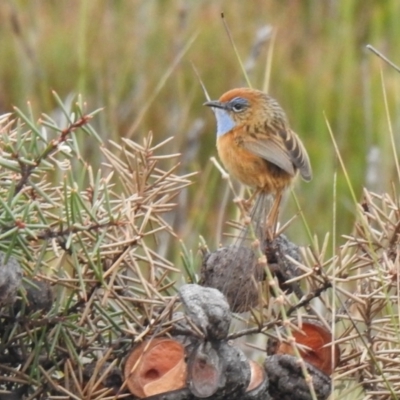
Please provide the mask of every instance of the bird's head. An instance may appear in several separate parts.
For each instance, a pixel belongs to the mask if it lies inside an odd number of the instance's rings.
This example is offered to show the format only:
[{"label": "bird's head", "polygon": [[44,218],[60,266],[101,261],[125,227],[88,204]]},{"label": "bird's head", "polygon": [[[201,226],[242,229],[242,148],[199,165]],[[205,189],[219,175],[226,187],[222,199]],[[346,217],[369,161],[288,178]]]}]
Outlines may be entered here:
[{"label": "bird's head", "polygon": [[248,123],[257,123],[260,117],[267,118],[272,111],[270,102],[275,101],[261,91],[248,88],[236,88],[225,93],[216,101],[208,101],[203,104],[212,108],[216,116],[217,124],[217,136],[221,136],[235,128]]}]

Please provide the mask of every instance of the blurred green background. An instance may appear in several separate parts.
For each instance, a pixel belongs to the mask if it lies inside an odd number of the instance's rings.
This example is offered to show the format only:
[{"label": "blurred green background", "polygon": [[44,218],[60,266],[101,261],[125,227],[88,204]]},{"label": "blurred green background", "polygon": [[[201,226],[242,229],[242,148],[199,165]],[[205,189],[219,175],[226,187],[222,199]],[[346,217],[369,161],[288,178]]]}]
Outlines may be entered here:
[{"label": "blurred green background", "polygon": [[[87,102],[89,111],[104,106],[104,112],[93,122],[105,140],[129,137],[139,141],[151,130],[158,142],[172,135],[176,138],[166,149],[183,154],[181,172],[200,171],[193,186],[180,198],[178,212],[171,220],[186,243],[195,250],[199,233],[214,247],[220,240],[219,222],[234,214],[233,195],[227,192],[227,184],[209,159],[215,155],[215,123],[212,113],[202,105],[205,98],[191,64],[195,65],[213,99],[229,89],[247,84],[221,19],[222,11],[254,88],[267,88],[286,110],[293,129],[301,136],[310,155],[315,177],[311,183],[297,182],[295,191],[311,231],[321,237],[328,231],[335,237],[351,232],[355,211],[348,185],[337,159],[325,119],[329,121],[358,199],[362,199],[363,186],[379,192],[392,190],[392,182],[396,177],[389,131],[389,120],[398,139],[400,126],[400,75],[364,47],[369,43],[400,65],[400,0],[195,0],[56,0],[3,0],[0,5],[0,113],[11,111],[14,105],[23,108],[28,100],[39,117],[41,112],[50,113],[56,105],[50,90],[55,90],[62,99],[79,92]],[[309,242],[300,218],[286,232],[301,244]],[[285,221],[298,210],[289,195],[283,217]],[[87,145],[86,155],[93,164],[99,164],[99,153]],[[386,114],[382,83],[382,76],[387,96],[390,119]]]}]

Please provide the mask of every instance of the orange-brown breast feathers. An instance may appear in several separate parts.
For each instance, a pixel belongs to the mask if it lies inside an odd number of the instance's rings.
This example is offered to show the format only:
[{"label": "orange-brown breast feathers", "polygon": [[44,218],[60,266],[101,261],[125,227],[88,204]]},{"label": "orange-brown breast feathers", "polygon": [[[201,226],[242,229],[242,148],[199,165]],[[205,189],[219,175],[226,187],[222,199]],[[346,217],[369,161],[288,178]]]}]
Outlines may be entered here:
[{"label": "orange-brown breast feathers", "polygon": [[222,162],[231,175],[245,185],[259,189],[267,193],[274,194],[283,190],[289,185],[294,176],[284,171],[275,165],[249,151],[242,146],[235,136],[235,130],[218,138],[217,143],[217,147],[220,158]]}]

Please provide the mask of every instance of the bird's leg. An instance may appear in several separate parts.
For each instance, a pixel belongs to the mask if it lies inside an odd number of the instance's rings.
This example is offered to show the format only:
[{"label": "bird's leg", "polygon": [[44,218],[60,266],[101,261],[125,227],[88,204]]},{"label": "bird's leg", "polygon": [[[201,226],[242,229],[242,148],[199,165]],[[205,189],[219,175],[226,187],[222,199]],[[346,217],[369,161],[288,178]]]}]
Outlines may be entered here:
[{"label": "bird's leg", "polygon": [[267,231],[266,233],[268,238],[272,240],[273,239],[276,232],[278,221],[279,216],[280,206],[282,199],[282,191],[278,191],[280,192],[277,192],[275,197],[270,211],[268,215],[267,224]]},{"label": "bird's leg", "polygon": [[259,188],[255,190],[249,198],[250,199],[244,200],[244,206],[247,212],[248,211],[251,209],[251,208],[253,201],[261,191]]},{"label": "bird's leg", "polygon": [[[244,216],[244,225],[239,235],[238,239],[239,246],[246,239],[253,239],[257,238],[260,242],[264,242],[265,238],[266,226],[269,207],[269,197],[268,193],[264,192],[260,189],[257,189],[248,200],[241,200],[239,203]],[[244,202],[248,203],[245,210]],[[254,197],[256,201],[253,201]]]},{"label": "bird's leg", "polygon": [[238,204],[239,207],[243,213],[244,216],[248,215],[252,208],[252,205],[253,201],[261,191],[260,189],[256,189],[248,199],[239,198],[235,200],[235,203]]}]

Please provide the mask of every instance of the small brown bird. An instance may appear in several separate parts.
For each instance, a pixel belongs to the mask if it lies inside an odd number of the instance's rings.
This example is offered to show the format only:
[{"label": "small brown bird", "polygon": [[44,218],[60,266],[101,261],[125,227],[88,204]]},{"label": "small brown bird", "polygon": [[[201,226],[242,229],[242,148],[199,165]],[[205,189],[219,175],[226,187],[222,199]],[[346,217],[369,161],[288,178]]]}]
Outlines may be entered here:
[{"label": "small brown bird", "polygon": [[310,181],[312,177],[312,172],[308,155],[298,136],[291,129],[286,115],[276,100],[261,91],[248,88],[237,88],[229,91],[222,95],[218,101],[209,101],[203,104],[212,107],[217,121],[217,147],[219,156],[227,170],[237,179],[245,185],[256,188],[261,197],[273,194],[278,208],[282,193],[291,183],[299,172],[304,180]]}]

